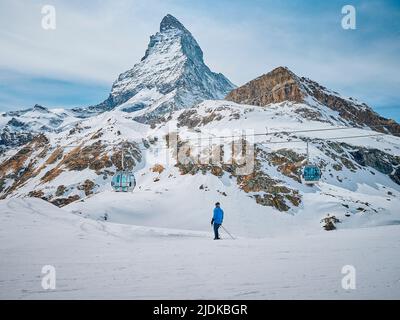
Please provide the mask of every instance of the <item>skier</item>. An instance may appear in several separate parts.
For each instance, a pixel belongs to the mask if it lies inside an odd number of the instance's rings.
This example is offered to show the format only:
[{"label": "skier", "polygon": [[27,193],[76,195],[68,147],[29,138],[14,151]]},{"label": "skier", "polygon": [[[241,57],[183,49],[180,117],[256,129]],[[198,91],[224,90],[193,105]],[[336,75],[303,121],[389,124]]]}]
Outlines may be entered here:
[{"label": "skier", "polygon": [[216,240],[220,239],[219,235],[218,230],[221,225],[223,221],[223,217],[224,213],[222,209],[220,208],[220,204],[221,203],[217,202],[213,211],[213,216],[211,221],[211,225],[213,225],[214,229],[214,233],[215,235],[214,240]]}]

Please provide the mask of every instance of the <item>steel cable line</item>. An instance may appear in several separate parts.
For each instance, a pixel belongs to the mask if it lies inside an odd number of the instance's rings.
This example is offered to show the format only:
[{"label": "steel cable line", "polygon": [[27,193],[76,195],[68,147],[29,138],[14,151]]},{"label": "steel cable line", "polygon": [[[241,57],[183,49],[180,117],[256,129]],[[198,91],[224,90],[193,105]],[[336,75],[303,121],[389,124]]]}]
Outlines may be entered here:
[{"label": "steel cable line", "polygon": [[[316,138],[312,138],[321,141],[338,140],[342,139],[363,138],[372,137],[383,136],[387,135],[383,133],[378,133],[379,134],[356,135],[338,137]],[[306,141],[299,139],[297,140],[274,141],[265,141],[255,142],[255,144],[274,144],[297,143],[303,143]],[[171,149],[171,147],[154,147],[150,146],[149,148],[137,148],[133,147],[134,149],[143,151],[147,151],[157,149]],[[84,145],[68,145],[66,146],[56,146],[55,149],[60,148],[64,149],[67,148],[71,148],[84,147]],[[185,145],[188,147],[205,147],[208,145]],[[186,142],[196,140],[194,139],[188,139],[184,140],[180,140],[180,142]],[[122,143],[109,143],[106,145],[119,145]],[[250,136],[248,135],[243,135],[241,137]],[[304,137],[307,138],[309,137]]]},{"label": "steel cable line", "polygon": [[[347,127],[338,127],[336,128],[331,128],[309,129],[302,130],[282,131],[268,132],[262,133],[235,135],[228,136],[206,137],[192,138],[180,140],[180,142],[196,141],[217,139],[236,138],[242,138],[250,136],[274,136],[280,134],[284,134],[288,135],[296,133],[318,132],[342,130],[357,129],[361,128]],[[355,135],[339,137],[317,138],[313,138],[321,141],[336,140],[345,139],[360,138],[381,136],[388,135],[384,133],[376,133],[378,134],[359,135]],[[275,144],[296,143],[300,143],[305,141],[300,139],[298,140],[276,141],[269,141],[255,142],[258,144]],[[155,147],[149,146],[149,148],[136,148],[134,149],[142,151],[159,149],[160,150],[165,149],[170,149],[170,147]],[[57,145],[54,149],[60,148],[64,149],[69,148],[85,147],[82,143],[81,145],[69,145],[63,146]],[[122,142],[107,143],[107,145],[119,145],[125,142],[121,141]],[[190,145],[190,147],[205,147],[205,145]],[[385,125],[377,125],[368,128],[382,127]]]}]

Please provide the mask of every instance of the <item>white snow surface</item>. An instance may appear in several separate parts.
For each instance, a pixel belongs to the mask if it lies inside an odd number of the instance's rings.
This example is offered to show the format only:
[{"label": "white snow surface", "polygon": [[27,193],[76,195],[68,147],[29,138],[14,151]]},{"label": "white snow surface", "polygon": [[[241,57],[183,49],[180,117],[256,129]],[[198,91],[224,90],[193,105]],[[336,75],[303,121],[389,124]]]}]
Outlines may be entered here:
[{"label": "white snow surface", "polygon": [[[320,231],[301,232],[261,238],[239,237],[232,241],[222,230],[223,241],[212,241],[211,230],[197,231],[137,226],[92,220],[56,207],[42,200],[25,198],[0,200],[0,299],[209,299],[400,299],[400,225],[338,230],[330,232]],[[346,290],[342,288],[342,268],[347,265],[356,267],[356,290]],[[56,271],[56,289],[44,290],[41,285],[43,275],[41,271],[44,265],[54,266]]]},{"label": "white snow surface", "polygon": [[[400,211],[400,188],[387,176],[371,168],[359,169],[355,173],[345,169],[336,173],[342,181],[328,175],[327,168],[320,183],[313,187],[305,186],[283,175],[266,162],[265,169],[272,177],[282,180],[284,185],[299,190],[303,200],[300,205],[285,212],[259,205],[226,174],[219,178],[211,174],[181,175],[173,160],[169,162],[163,138],[170,126],[174,127],[183,111],[174,112],[169,122],[161,123],[154,128],[135,122],[130,114],[116,109],[78,122],[78,132],[70,136],[69,131],[75,124],[61,131],[47,133],[51,145],[89,145],[99,140],[111,148],[113,143],[125,140],[141,143],[142,139],[158,138],[157,142],[142,152],[143,160],[134,169],[138,187],[131,193],[118,193],[111,191],[110,183],[90,170],[64,172],[54,180],[44,184],[39,180],[52,166],[28,181],[9,198],[0,202],[0,299],[39,299],[85,298],[140,299],[400,299]],[[222,117],[194,128],[180,127],[178,132],[183,138],[196,139],[199,132],[210,138],[248,129],[256,133],[344,127],[343,123],[335,120],[335,114],[322,106],[318,106],[322,121],[307,120],[296,112],[308,106],[289,103],[275,104],[264,107],[245,106],[225,101],[206,101],[194,108],[200,118],[214,113]],[[263,142],[266,152],[284,147],[305,154],[305,143],[265,144],[307,137],[314,139],[310,145],[310,156],[313,161],[326,160],[330,166],[333,161],[316,148],[316,139],[377,133],[368,129],[350,128],[343,130],[262,136],[255,139],[257,143]],[[89,178],[99,185],[94,194],[60,209],[42,200],[24,197],[30,190],[54,190],[59,184],[72,185]],[[376,148],[396,156],[400,154],[399,137],[383,136],[342,140],[353,146]],[[232,240],[222,229],[223,241],[213,241],[210,223],[213,203],[220,201],[225,212],[224,226],[237,238]],[[56,290],[44,290],[41,286],[41,267],[52,264],[58,273]],[[343,290],[341,268],[346,265],[353,265],[357,272],[357,290]],[[328,212],[342,219],[337,231],[325,232],[319,222]],[[166,168],[161,174],[150,171],[158,162]],[[104,134],[98,139],[90,139],[100,128]],[[100,220],[106,212],[109,218],[107,222]],[[358,212],[360,207],[367,209],[365,213]]]}]

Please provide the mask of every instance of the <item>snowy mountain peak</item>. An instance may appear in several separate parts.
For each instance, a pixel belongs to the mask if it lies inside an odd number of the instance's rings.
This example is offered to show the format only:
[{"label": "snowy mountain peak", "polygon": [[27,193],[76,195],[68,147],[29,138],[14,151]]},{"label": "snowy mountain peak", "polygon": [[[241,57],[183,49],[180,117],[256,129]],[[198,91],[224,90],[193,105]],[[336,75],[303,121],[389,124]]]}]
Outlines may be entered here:
[{"label": "snowy mountain peak", "polygon": [[172,29],[178,29],[182,31],[188,32],[188,31],[183,25],[180,21],[170,14],[167,14],[162,20],[160,24],[160,32],[161,32]]},{"label": "snowy mountain peak", "polygon": [[97,113],[118,108],[123,111],[133,113],[137,121],[149,123],[174,110],[190,107],[206,99],[221,99],[235,87],[226,77],[219,73],[212,72],[204,63],[202,50],[192,34],[172,15],[165,15],[160,24],[160,31],[151,36],[146,52],[141,61],[129,70],[119,75],[118,79],[114,82],[108,99],[102,103],[84,110],[88,111]]},{"label": "snowy mountain peak", "polygon": [[[178,59],[179,57],[184,56],[188,59],[200,63],[204,64],[203,57],[203,53],[197,42],[189,31],[174,17],[168,14],[162,20],[160,24],[160,31],[150,37],[150,41],[144,57],[140,60],[143,61],[152,53],[159,55],[163,52],[167,54],[161,56],[164,58],[174,58]],[[177,50],[166,50],[166,49],[174,47]],[[155,57],[158,59],[161,57]]]}]

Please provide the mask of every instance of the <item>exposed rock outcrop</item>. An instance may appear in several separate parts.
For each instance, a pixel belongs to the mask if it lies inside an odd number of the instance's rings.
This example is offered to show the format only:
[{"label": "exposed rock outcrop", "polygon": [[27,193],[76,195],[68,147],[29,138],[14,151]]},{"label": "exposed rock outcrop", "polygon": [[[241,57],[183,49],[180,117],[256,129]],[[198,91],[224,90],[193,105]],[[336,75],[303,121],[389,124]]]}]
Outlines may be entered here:
[{"label": "exposed rock outcrop", "polygon": [[255,79],[240,87],[233,90],[227,95],[225,99],[239,103],[262,106],[272,103],[276,103],[286,101],[303,102],[305,97],[304,91],[296,75],[286,68],[282,67],[278,67],[270,72]]},{"label": "exposed rock outcrop", "polygon": [[[239,188],[250,195],[260,205],[273,207],[280,211],[287,211],[292,207],[298,207],[301,202],[301,197],[298,191],[285,186],[282,181],[272,178],[268,173],[263,165],[268,156],[264,150],[256,148],[255,153],[254,169],[251,173],[243,175],[237,174],[239,166],[233,159],[232,164],[201,164],[197,163],[197,159],[189,154],[187,163],[177,163],[176,165],[179,169],[181,174],[196,174],[200,173],[204,174],[209,172],[215,176],[221,177],[225,174],[235,177]],[[291,168],[289,162],[289,158],[302,159],[298,155],[289,151],[281,150],[280,154],[271,160],[275,162],[282,169],[283,173],[298,181],[298,168]],[[213,147],[218,149],[218,146]]]},{"label": "exposed rock outcrop", "polygon": [[400,136],[400,125],[393,120],[384,118],[375,112],[368,106],[364,103],[359,103],[352,98],[346,99],[335,93],[326,89],[326,88],[311,80],[306,78],[300,78],[306,84],[305,87],[306,92],[320,103],[339,113],[340,117],[347,120],[352,124],[371,127],[373,130],[386,133],[390,133],[397,136]]},{"label": "exposed rock outcrop", "polygon": [[[333,91],[329,90],[316,82],[304,77],[299,77],[285,67],[278,67],[270,72],[259,77],[233,90],[227,95],[225,99],[239,103],[261,106],[265,106],[272,103],[279,103],[285,101],[308,104],[313,101],[338,112],[341,119],[347,120],[351,124],[357,126],[367,126],[372,128],[373,130],[400,136],[400,125],[393,120],[384,118],[375,112],[367,105],[352,98],[345,98]],[[319,116],[316,112],[312,117]]]},{"label": "exposed rock outcrop", "polygon": [[353,158],[356,162],[362,166],[367,166],[371,167],[380,172],[389,176],[395,183],[400,184],[400,157],[393,156],[377,149],[358,148],[358,150],[350,152]]},{"label": "exposed rock outcrop", "polygon": [[[35,176],[40,172],[41,168],[37,168],[37,164],[41,157],[43,157],[43,150],[47,150],[49,141],[46,136],[41,134],[33,138],[31,142],[22,147],[17,153],[0,164],[0,178],[2,182],[1,184],[5,184],[5,181],[9,181],[7,189],[3,185],[1,188],[1,192],[0,199],[4,198],[11,193],[24,184],[26,181]],[[33,157],[33,153],[37,153],[37,156]]]}]

